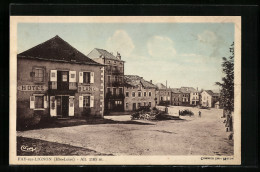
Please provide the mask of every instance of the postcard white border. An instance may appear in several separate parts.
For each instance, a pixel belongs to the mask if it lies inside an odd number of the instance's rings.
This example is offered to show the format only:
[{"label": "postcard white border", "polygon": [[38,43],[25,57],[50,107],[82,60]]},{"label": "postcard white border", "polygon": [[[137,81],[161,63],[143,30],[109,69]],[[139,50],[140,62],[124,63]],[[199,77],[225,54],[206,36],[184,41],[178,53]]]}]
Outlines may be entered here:
[{"label": "postcard white border", "polygon": [[[10,165],[240,165],[241,163],[241,16],[177,16],[128,16],[10,16],[10,86],[9,84],[10,90],[9,95],[10,99],[9,116],[10,121],[9,126],[9,161]],[[235,27],[235,68],[234,75],[235,94],[234,123],[234,156],[157,156],[66,156],[67,161],[55,161],[55,158],[60,156],[16,156],[16,102],[17,80],[17,27],[18,23],[234,23]],[[102,158],[102,161],[81,161],[81,158]],[[21,160],[21,158],[26,158],[32,160]],[[64,155],[59,157],[64,158]]]}]

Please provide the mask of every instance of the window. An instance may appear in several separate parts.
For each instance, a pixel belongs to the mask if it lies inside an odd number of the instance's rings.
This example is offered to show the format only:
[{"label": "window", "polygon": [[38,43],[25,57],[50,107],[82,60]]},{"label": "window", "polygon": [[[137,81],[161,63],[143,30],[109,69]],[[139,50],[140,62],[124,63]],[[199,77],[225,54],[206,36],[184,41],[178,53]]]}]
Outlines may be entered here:
[{"label": "window", "polygon": [[116,88],[113,88],[113,95],[116,95]]},{"label": "window", "polygon": [[144,102],[144,106],[146,106],[146,102]]},{"label": "window", "polygon": [[83,96],[83,107],[90,107],[90,96]]},{"label": "window", "polygon": [[151,97],[152,93],[150,91],[149,93],[149,97]]},{"label": "window", "polygon": [[83,72],[83,83],[90,83],[90,72]]},{"label": "window", "polygon": [[111,93],[111,88],[107,88],[107,93]]},{"label": "window", "polygon": [[132,92],[132,97],[135,97],[135,92]]},{"label": "window", "polygon": [[115,104],[118,105],[122,105],[122,101],[115,101]]},{"label": "window", "polygon": [[129,104],[127,102],[126,104],[126,109],[130,108],[129,107]]},{"label": "window", "polygon": [[144,96],[146,96],[146,92],[144,92]]},{"label": "window", "polygon": [[141,97],[141,92],[138,92],[138,97]]},{"label": "window", "polygon": [[119,94],[123,94],[123,88],[119,88]]},{"label": "window", "polygon": [[126,97],[129,97],[129,92],[126,92]]},{"label": "window", "polygon": [[107,76],[108,78],[108,84],[110,84],[111,80],[111,76]]},{"label": "window", "polygon": [[[34,75],[34,81],[37,82],[44,82],[44,68],[35,68],[33,69]],[[55,76],[55,73],[54,74]]]},{"label": "window", "polygon": [[38,108],[44,108],[44,96],[35,96],[35,106],[36,110]]},{"label": "window", "polygon": [[141,105],[141,103],[138,103],[138,109]]},{"label": "window", "polygon": [[151,102],[149,102],[149,106],[151,107]]},{"label": "window", "polygon": [[71,74],[71,78],[75,78],[75,74],[73,74],[75,73]]}]

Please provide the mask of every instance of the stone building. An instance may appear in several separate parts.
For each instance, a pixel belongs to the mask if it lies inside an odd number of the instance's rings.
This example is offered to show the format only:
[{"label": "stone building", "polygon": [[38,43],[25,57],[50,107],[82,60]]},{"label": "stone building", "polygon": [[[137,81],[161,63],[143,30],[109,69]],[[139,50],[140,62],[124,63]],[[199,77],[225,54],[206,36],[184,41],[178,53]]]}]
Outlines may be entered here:
[{"label": "stone building", "polygon": [[200,90],[199,92],[197,87],[197,90],[191,90],[190,95],[190,105],[192,105],[196,106],[200,105]]},{"label": "stone building", "polygon": [[152,83],[145,80],[143,78],[136,75],[125,75],[124,78],[125,85],[124,89],[125,101],[125,111],[133,111],[137,109],[141,106],[148,106],[152,108],[156,106],[155,101],[155,96],[156,86],[152,84]]},{"label": "stone building", "polygon": [[31,118],[37,115],[48,117],[59,117],[64,118],[85,116],[83,115],[103,116],[104,106],[103,107],[104,95],[103,89],[104,70],[104,66],[92,60],[80,52],[58,36],[56,36],[40,44],[17,55],[17,119]]},{"label": "stone building", "polygon": [[124,69],[124,62],[125,61],[121,60],[121,56],[118,52],[116,56],[115,56],[107,51],[102,49],[94,48],[87,56],[95,61],[104,65],[105,65],[105,71],[104,84],[105,90],[104,88],[105,98],[105,109],[106,113],[112,112],[115,111],[124,111],[124,87],[123,83]]},{"label": "stone building", "polygon": [[215,93],[211,90],[204,90],[203,92],[202,90],[201,97],[201,106],[206,107],[214,107],[215,103],[219,101],[219,94],[217,93]]},{"label": "stone building", "polygon": [[171,99],[172,100],[171,103],[172,101],[171,105],[176,106],[181,106],[182,104],[182,93],[181,93],[179,88],[172,88],[171,91],[172,89],[171,96],[172,94]]}]

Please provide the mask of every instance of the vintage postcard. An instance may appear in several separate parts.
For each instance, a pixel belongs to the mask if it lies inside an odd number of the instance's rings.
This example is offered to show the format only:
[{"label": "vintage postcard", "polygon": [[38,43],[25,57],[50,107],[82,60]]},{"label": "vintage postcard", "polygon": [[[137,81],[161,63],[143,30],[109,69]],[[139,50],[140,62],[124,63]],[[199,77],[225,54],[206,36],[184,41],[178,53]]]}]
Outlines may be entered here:
[{"label": "vintage postcard", "polygon": [[17,165],[241,165],[241,16],[235,16],[182,16],[120,16],[10,16],[10,151],[10,165]]}]

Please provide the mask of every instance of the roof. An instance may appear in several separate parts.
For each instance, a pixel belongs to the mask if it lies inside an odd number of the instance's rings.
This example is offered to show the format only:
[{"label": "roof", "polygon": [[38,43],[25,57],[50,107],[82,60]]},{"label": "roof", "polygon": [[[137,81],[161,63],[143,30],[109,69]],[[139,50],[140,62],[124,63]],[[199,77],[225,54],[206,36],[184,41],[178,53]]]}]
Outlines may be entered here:
[{"label": "roof", "polygon": [[23,52],[17,55],[17,57],[22,59],[23,58],[35,59],[52,61],[61,62],[77,63],[84,64],[97,65],[101,65],[88,57],[79,51],[61,38],[57,35],[56,36],[42,43]]},{"label": "roof", "polygon": [[209,95],[213,96],[214,94],[212,90],[203,90],[206,91]]},{"label": "roof", "polygon": [[158,89],[167,89],[166,86],[161,83],[157,83],[156,86]]},{"label": "roof", "polygon": [[180,90],[180,92],[185,93],[198,92],[197,90],[192,87],[181,87]]},{"label": "roof", "polygon": [[96,48],[95,48],[99,53],[107,59],[118,60],[118,61],[122,61],[122,60],[116,57],[111,53],[110,54],[107,50]]},{"label": "roof", "polygon": [[177,93],[175,94],[180,93],[181,93],[179,88],[172,88],[171,91],[172,89],[172,93]]},{"label": "roof", "polygon": [[150,82],[149,82],[145,80],[141,77],[136,75],[124,75],[124,79],[125,83],[126,86],[130,86],[135,87],[141,84],[144,88],[156,88],[156,86]]}]

